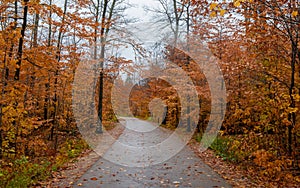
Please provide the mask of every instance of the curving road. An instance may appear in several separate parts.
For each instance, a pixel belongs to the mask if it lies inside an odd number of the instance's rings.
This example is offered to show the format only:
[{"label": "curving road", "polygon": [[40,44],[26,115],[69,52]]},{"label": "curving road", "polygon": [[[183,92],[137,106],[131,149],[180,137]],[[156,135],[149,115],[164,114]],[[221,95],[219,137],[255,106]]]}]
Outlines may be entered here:
[{"label": "curving road", "polygon": [[216,187],[232,187],[202,161],[178,136],[169,131],[156,126],[151,123],[134,118],[124,118],[124,124],[126,128],[120,137],[88,171],[76,182],[74,187],[128,188],[143,187]]}]

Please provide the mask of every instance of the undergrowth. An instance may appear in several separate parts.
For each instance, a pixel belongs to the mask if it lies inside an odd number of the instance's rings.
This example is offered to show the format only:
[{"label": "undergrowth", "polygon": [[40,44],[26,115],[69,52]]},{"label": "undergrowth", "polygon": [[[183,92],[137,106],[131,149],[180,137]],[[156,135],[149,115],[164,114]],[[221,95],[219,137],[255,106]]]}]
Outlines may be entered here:
[{"label": "undergrowth", "polygon": [[85,149],[89,148],[88,144],[80,138],[75,137],[71,137],[66,139],[59,147],[58,151],[54,155],[37,158],[31,158],[31,156],[22,156],[12,161],[0,161],[0,187],[13,188],[20,188],[33,186],[37,185],[41,181],[43,181],[50,177],[52,171],[56,171],[60,169],[64,164],[79,156]]},{"label": "undergrowth", "polygon": [[[300,178],[299,174],[296,169],[300,169],[300,165],[294,162],[287,154],[283,153],[279,154],[276,150],[275,146],[271,141],[270,143],[271,138],[269,137],[265,138],[265,137],[258,138],[254,136],[244,135],[228,135],[226,136],[218,136],[209,147],[209,148],[213,150],[216,155],[224,160],[239,166],[243,169],[246,170],[253,181],[260,182],[260,183],[265,182],[264,186],[265,185],[273,186],[279,184],[290,186],[295,184],[300,183]],[[196,141],[201,142],[202,136],[199,134],[194,137]],[[269,144],[269,148],[263,147],[267,141]]]}]

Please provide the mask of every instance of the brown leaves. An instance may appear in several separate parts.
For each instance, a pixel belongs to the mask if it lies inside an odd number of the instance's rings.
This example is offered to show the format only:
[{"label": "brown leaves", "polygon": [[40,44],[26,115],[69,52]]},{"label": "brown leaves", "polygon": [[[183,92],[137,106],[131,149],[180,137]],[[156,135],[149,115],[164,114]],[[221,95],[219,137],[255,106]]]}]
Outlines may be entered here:
[{"label": "brown leaves", "polygon": [[91,178],[90,179],[90,180],[95,181],[99,180],[97,179],[99,178],[93,177]]},{"label": "brown leaves", "polygon": [[257,165],[263,167],[265,167],[266,166],[268,161],[270,161],[273,157],[274,156],[265,150],[258,150],[256,151],[251,155],[255,158],[254,159],[253,162]]}]

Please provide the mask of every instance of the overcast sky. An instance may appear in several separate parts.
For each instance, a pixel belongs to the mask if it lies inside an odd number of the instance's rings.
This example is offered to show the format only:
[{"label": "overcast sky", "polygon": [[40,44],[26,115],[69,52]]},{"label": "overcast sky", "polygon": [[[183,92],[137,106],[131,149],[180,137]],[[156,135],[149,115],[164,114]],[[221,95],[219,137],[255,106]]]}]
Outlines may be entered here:
[{"label": "overcast sky", "polygon": [[[132,7],[127,9],[125,12],[126,16],[130,18],[134,18],[138,19],[138,21],[134,23],[128,25],[127,28],[130,32],[133,32],[134,37],[140,44],[144,44],[144,46],[147,46],[152,45],[156,42],[158,42],[161,38],[161,34],[159,30],[157,25],[152,20],[154,13],[145,10],[146,5],[149,9],[153,8],[157,8],[160,4],[155,0],[127,0],[128,3],[132,5]],[[122,55],[129,59],[134,59],[134,54],[132,50],[133,49],[128,48],[122,50]]]},{"label": "overcast sky", "polygon": [[125,15],[126,13],[129,17],[136,18],[139,20],[139,21],[128,26],[133,28],[129,30],[135,32],[137,38],[146,43],[149,42],[157,42],[160,38],[158,30],[158,26],[159,27],[152,19],[153,18],[155,13],[151,12],[145,10],[145,7],[148,7],[150,9],[156,8],[160,6],[159,2],[155,0],[147,0],[149,1],[143,0],[128,0],[129,3],[133,5],[134,6],[126,10]]},{"label": "overcast sky", "polygon": [[[134,18],[139,20],[138,21],[134,23],[128,25],[128,30],[133,33],[135,39],[146,48],[153,45],[155,43],[161,40],[161,34],[159,30],[157,25],[154,23],[152,19],[154,15],[154,13],[145,10],[145,7],[151,8],[155,8],[159,7],[160,3],[155,0],[127,0],[127,2],[133,6],[125,11],[125,15],[130,18]],[[133,50],[130,48],[125,48],[120,51],[122,56],[128,59],[135,60],[135,56]]]},{"label": "overcast sky", "polygon": [[145,6],[150,7],[155,7],[159,6],[159,3],[155,0],[128,0],[128,3],[133,5],[133,7],[128,9],[127,9],[125,13],[129,16],[133,17],[138,18],[142,21],[141,22],[145,21],[149,21],[151,18],[151,13],[148,12],[144,10],[144,8]]}]

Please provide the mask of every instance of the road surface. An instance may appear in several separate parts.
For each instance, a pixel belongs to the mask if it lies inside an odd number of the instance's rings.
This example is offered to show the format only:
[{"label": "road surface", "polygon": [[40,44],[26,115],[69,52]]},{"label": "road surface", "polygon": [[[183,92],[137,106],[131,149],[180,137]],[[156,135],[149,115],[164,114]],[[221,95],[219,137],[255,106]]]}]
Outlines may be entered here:
[{"label": "road surface", "polygon": [[231,187],[228,183],[217,174],[208,166],[187,146],[183,147],[182,151],[178,151],[184,143],[171,132],[156,126],[148,122],[132,118],[124,118],[124,124],[126,128],[120,137],[92,167],[76,182],[74,187],[80,187],[123,188],[163,187],[216,187]]}]

